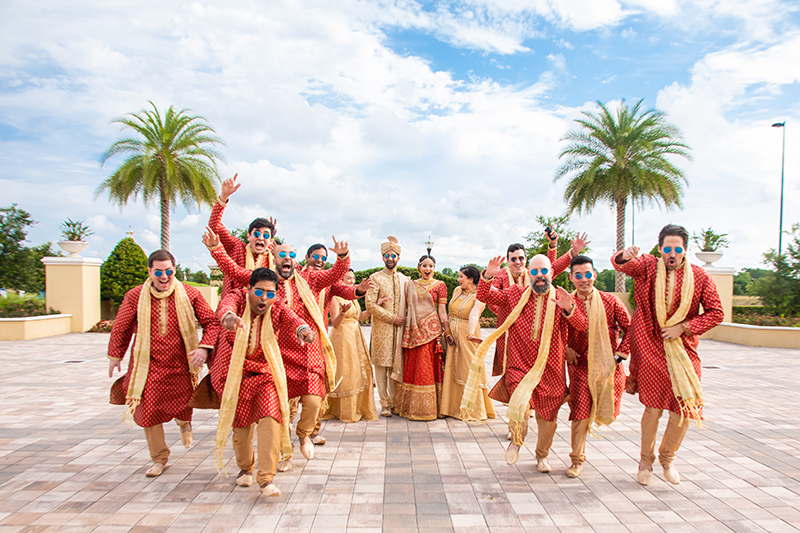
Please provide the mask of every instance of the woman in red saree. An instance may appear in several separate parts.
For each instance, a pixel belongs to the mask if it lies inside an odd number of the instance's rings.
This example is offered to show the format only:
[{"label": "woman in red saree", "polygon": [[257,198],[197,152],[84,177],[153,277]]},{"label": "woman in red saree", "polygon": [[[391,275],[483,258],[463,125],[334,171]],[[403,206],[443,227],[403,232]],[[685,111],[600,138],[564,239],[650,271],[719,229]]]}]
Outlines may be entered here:
[{"label": "woman in red saree", "polygon": [[419,259],[418,268],[420,278],[406,283],[406,319],[402,345],[403,351],[403,370],[402,381],[397,384],[395,407],[398,414],[411,420],[427,421],[436,419],[438,414],[438,401],[441,388],[442,376],[441,366],[442,356],[441,334],[443,330],[448,334],[447,299],[447,289],[445,283],[434,279],[435,259],[429,255],[424,255]]}]

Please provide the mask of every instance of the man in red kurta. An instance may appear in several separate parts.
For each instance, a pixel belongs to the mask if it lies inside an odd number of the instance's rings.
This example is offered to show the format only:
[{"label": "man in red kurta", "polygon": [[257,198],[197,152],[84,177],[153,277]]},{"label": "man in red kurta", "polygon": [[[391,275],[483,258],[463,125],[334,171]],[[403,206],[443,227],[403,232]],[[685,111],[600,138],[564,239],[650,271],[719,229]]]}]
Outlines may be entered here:
[{"label": "man in red kurta", "polygon": [[[679,475],[672,463],[688,428],[690,418],[698,419],[702,417],[702,397],[699,402],[699,409],[689,410],[684,399],[676,397],[668,364],[665,343],[679,338],[692,367],[688,369],[699,384],[701,365],[697,350],[700,335],[722,322],[724,314],[718,292],[712,278],[701,267],[689,264],[685,256],[688,243],[688,232],[682,226],[666,225],[659,234],[659,247],[660,259],[648,254],[639,257],[639,247],[631,247],[615,253],[610,260],[615,269],[633,277],[636,308],[631,323],[631,358],[626,390],[633,394],[638,392],[640,401],[645,407],[642,422],[641,459],[637,476],[640,483],[647,485],[652,481],[652,465],[655,460],[655,445],[659,419],[664,409],[670,410],[670,416],[659,452],[659,461],[664,469],[665,480],[675,484],[679,483]],[[672,317],[684,306],[688,306],[681,321],[672,325],[659,323],[657,315],[659,301],[664,302],[667,319],[672,322]],[[687,272],[691,272],[693,291],[684,297],[682,293]],[[659,296],[655,292],[660,269],[664,273],[664,293]]]},{"label": "man in red kurta", "polygon": [[[272,258],[271,251],[274,246],[275,226],[275,221],[271,219],[257,218],[250,223],[248,230],[248,243],[246,244],[239,238],[230,234],[222,222],[222,217],[230,196],[242,185],[236,183],[238,174],[232,178],[225,180],[222,185],[220,196],[212,209],[208,226],[212,232],[219,236],[220,241],[226,252],[238,266],[251,270],[261,267],[274,268],[274,262]],[[232,276],[225,276],[219,299],[223,299],[230,290],[247,287],[247,281],[240,283]]]},{"label": "man in red kurta", "polygon": [[[204,364],[209,352],[215,344],[220,326],[213,312],[198,290],[175,279],[176,262],[171,253],[159,249],[148,257],[148,282],[127,292],[114,321],[108,347],[109,377],[113,375],[114,368],[121,371],[121,363],[133,336],[137,334],[127,373],[122,380],[122,390],[126,392],[127,405],[133,409],[133,421],[144,430],[153,464],[146,474],[149,478],[160,475],[166,465],[170,452],[164,437],[163,423],[175,419],[181,430],[181,441],[188,448],[192,441],[192,409],[187,406],[193,392],[193,377],[190,366],[196,370]],[[196,343],[195,317],[203,329],[203,336],[195,347],[187,346],[187,338]],[[139,315],[140,308],[149,313],[146,321]],[[131,388],[131,377],[135,374],[138,387]],[[141,343],[149,339],[149,346]]]},{"label": "man in red kurta", "polygon": [[[571,465],[566,472],[566,476],[575,478],[579,476],[585,459],[585,447],[587,435],[590,429],[593,401],[593,397],[589,382],[589,332],[591,328],[590,317],[591,300],[595,297],[601,297],[601,306],[604,311],[610,350],[606,355],[596,347],[592,362],[603,356],[609,357],[609,367],[616,362],[612,377],[609,373],[607,379],[613,379],[613,418],[619,415],[622,395],[625,389],[625,374],[622,361],[629,357],[629,338],[627,334],[630,323],[630,316],[626,308],[619,298],[612,294],[593,289],[596,275],[591,258],[579,254],[570,261],[570,279],[577,289],[574,294],[576,305],[583,311],[587,318],[587,330],[579,330],[570,326],[568,344],[565,353],[569,378],[569,397],[572,451],[570,455]],[[620,342],[620,332],[625,336]],[[611,357],[615,358],[612,364]]]},{"label": "man in red kurta", "polygon": [[217,362],[211,370],[212,383],[219,395],[223,396],[230,365],[237,328],[244,327],[243,317],[249,300],[251,317],[248,335],[249,341],[246,357],[242,371],[238,401],[233,422],[233,446],[240,471],[236,481],[237,485],[247,487],[253,483],[253,471],[256,465],[253,444],[254,433],[258,433],[258,471],[256,480],[263,494],[270,496],[280,496],[280,491],[273,483],[280,454],[280,425],[282,421],[278,394],[271,369],[263,351],[261,338],[262,320],[269,315],[276,337],[285,329],[296,336],[300,342],[313,342],[314,336],[312,329],[277,298],[278,276],[270,269],[260,268],[252,272],[249,289],[237,289],[230,292],[220,303],[217,313],[225,330],[221,332],[218,347]]},{"label": "man in red kurta", "polygon": [[[313,309],[303,300],[298,286],[300,274],[295,270],[297,254],[293,247],[285,244],[274,248],[273,253],[280,279],[278,294],[281,300],[305,322],[310,325],[316,336],[315,342],[303,345],[285,330],[279,335],[278,340],[286,371],[289,398],[300,397],[300,402],[303,406],[296,429],[300,444],[301,453],[309,460],[313,458],[313,445],[310,439],[321,404],[326,394],[326,365],[321,336],[327,336],[324,324],[317,325],[312,315],[319,314],[319,295],[321,290],[329,287],[342,279],[350,266],[348,242],[335,242],[331,249],[338,257],[332,269],[320,271],[308,270],[302,277],[303,283],[308,286],[313,300],[309,303]],[[234,263],[214,235],[209,232],[204,237],[204,242],[225,275],[234,277],[240,284],[251,272]],[[291,466],[290,458],[279,466],[280,471],[288,470]]]},{"label": "man in red kurta", "polygon": [[[505,310],[507,315],[511,313],[523,297],[528,287],[533,289],[518,318],[508,328],[508,355],[505,372],[488,396],[506,404],[522,380],[536,362],[543,333],[547,305],[550,298],[551,281],[554,274],[550,260],[542,254],[532,257],[528,272],[529,280],[527,286],[513,285],[503,290],[491,289],[492,278],[499,273],[504,257],[500,256],[491,260],[481,278],[477,291],[478,300]],[[533,391],[529,405],[535,411],[538,429],[536,452],[538,470],[543,473],[552,470],[547,459],[557,425],[557,413],[565,398],[566,392],[566,380],[564,366],[564,352],[567,342],[569,322],[578,330],[587,329],[584,314],[571,303],[572,298],[563,288],[559,288],[552,332],[546,363],[541,378]],[[505,456],[508,463],[513,464],[517,461],[519,446],[512,441]],[[527,431],[527,418],[531,415],[529,410],[526,414],[521,436],[524,440]],[[572,311],[559,311],[567,305]]]}]

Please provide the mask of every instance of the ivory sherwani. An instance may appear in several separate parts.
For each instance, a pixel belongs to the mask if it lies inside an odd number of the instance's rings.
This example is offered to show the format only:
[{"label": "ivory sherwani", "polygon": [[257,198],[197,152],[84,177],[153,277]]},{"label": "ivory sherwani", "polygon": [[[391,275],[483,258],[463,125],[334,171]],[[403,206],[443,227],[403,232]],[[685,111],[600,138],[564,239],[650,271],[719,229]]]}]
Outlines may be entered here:
[{"label": "ivory sherwani", "polygon": [[[367,291],[365,303],[367,311],[372,314],[372,327],[370,343],[370,361],[376,366],[397,368],[396,357],[402,353],[403,326],[394,326],[394,321],[397,316],[405,316],[405,283],[409,280],[406,276],[398,272],[393,273],[385,267],[383,270],[373,273],[370,278],[376,287]],[[389,298],[379,306],[375,304],[381,295]],[[392,378],[399,382],[398,378],[393,374]]]}]

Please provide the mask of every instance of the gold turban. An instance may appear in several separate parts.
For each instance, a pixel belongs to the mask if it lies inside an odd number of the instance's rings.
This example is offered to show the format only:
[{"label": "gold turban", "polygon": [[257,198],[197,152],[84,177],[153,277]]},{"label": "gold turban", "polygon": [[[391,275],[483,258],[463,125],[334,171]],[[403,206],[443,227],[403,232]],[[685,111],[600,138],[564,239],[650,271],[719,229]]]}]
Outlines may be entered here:
[{"label": "gold turban", "polygon": [[401,247],[398,242],[397,238],[391,236],[387,236],[388,242],[382,243],[381,248],[381,254],[385,254],[389,252],[395,253],[399,256],[401,252]]}]

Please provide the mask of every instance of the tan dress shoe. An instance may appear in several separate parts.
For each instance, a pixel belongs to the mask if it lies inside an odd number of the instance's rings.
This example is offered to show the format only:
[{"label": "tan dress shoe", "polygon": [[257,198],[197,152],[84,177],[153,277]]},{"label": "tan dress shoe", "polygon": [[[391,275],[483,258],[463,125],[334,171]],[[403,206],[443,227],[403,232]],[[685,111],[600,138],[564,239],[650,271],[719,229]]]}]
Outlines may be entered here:
[{"label": "tan dress shoe", "polygon": [[310,438],[306,437],[304,443],[301,438],[300,446],[300,450],[302,455],[308,460],[312,460],[314,456],[314,446]]},{"label": "tan dress shoe", "polygon": [[644,469],[640,468],[637,473],[637,479],[639,483],[646,486],[651,484],[652,480],[652,470]]},{"label": "tan dress shoe", "polygon": [[187,431],[180,431],[180,439],[185,448],[190,448],[192,444],[193,440],[193,433],[189,425],[190,429]]},{"label": "tan dress shoe", "polygon": [[582,465],[580,464],[572,464],[566,471],[566,476],[570,478],[577,478],[579,477],[582,470]]},{"label": "tan dress shoe", "polygon": [[236,479],[236,485],[243,487],[250,487],[253,483],[253,478],[252,471],[240,470],[240,471]]},{"label": "tan dress shoe", "polygon": [[541,473],[547,473],[551,472],[551,467],[547,459],[543,458],[544,459],[538,459],[537,462],[537,470]]},{"label": "tan dress shoe", "polygon": [[323,436],[318,433],[314,434],[312,434],[311,438],[310,436],[311,442],[315,445],[322,445],[326,444],[326,440]]},{"label": "tan dress shoe", "polygon": [[505,459],[508,465],[513,465],[518,461],[519,457],[519,451],[520,447],[515,445],[512,442],[508,447],[505,453]]},{"label": "tan dress shoe", "polygon": [[281,495],[281,491],[271,482],[260,486],[260,492],[264,495],[268,497],[277,497]]},{"label": "tan dress shoe", "polygon": [[381,416],[387,417],[391,417],[392,415],[392,411],[390,408],[386,407],[383,407],[381,411]]},{"label": "tan dress shoe", "polygon": [[148,477],[156,477],[161,475],[166,465],[158,463],[154,463],[144,474]]},{"label": "tan dress shoe", "polygon": [[285,472],[291,469],[293,465],[292,464],[292,459],[293,458],[289,457],[285,459],[280,461],[279,462],[277,466],[277,471],[280,472]]},{"label": "tan dress shoe", "polygon": [[672,465],[663,465],[663,474],[665,479],[672,484],[676,485],[680,483],[680,477],[679,473],[676,468]]}]

